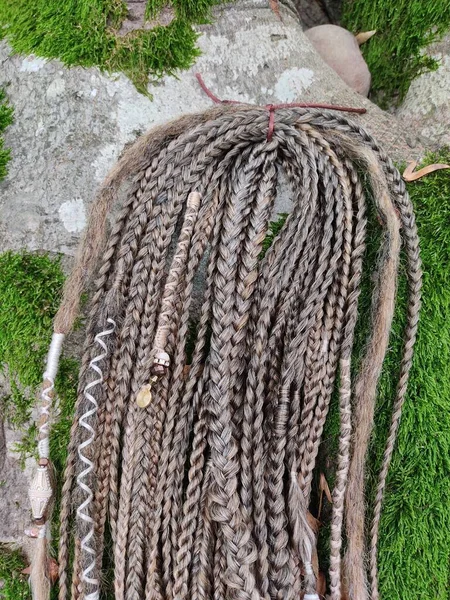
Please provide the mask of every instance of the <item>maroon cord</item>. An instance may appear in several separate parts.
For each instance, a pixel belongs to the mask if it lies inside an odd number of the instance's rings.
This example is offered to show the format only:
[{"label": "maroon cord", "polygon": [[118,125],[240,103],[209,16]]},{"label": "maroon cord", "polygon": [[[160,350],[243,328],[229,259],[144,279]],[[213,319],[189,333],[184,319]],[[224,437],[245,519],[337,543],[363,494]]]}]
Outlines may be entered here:
[{"label": "maroon cord", "polygon": [[[274,132],[275,114],[275,110],[285,108],[318,108],[346,112],[361,114],[364,114],[368,111],[364,108],[347,107],[320,103],[283,103],[279,104],[268,104],[264,106],[269,112],[269,120],[267,137],[267,141],[271,141]],[[206,94],[214,103],[221,104],[243,104],[245,103],[234,100],[225,99],[223,100],[217,97],[206,85],[200,73],[196,73],[195,75],[200,86]]]}]

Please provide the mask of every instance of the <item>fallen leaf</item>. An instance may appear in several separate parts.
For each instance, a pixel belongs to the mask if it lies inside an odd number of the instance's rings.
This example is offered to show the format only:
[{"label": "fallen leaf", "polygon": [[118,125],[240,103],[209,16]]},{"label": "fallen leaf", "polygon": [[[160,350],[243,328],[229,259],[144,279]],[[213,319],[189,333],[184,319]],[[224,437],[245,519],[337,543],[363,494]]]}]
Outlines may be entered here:
[{"label": "fallen leaf", "polygon": [[54,558],[50,558],[48,566],[48,573],[50,582],[53,584],[58,580],[59,574],[59,566],[57,562]]},{"label": "fallen leaf", "polygon": [[329,503],[332,504],[333,502],[331,492],[325,476],[324,473],[320,473],[319,489],[324,492],[326,496]]},{"label": "fallen leaf", "polygon": [[318,519],[320,519],[323,503],[323,495],[325,494],[330,504],[333,503],[331,494],[330,489],[326,480],[325,476],[322,472],[320,475],[319,486],[320,495],[319,500],[318,515]]},{"label": "fallen leaf", "polygon": [[355,37],[357,42],[359,46],[366,42],[367,41],[377,33],[377,30],[370,30],[372,31],[362,32],[358,33]]},{"label": "fallen leaf", "polygon": [[[59,574],[59,567],[57,562],[54,558],[50,558],[48,564],[48,576],[52,585],[58,580]],[[27,575],[31,575],[31,565],[21,571],[22,574]]]},{"label": "fallen leaf", "polygon": [[443,169],[450,169],[450,165],[444,164],[432,164],[425,167],[417,171],[413,171],[417,166],[417,161],[411,161],[406,168],[403,173],[403,179],[407,182],[411,182],[419,179],[435,171]]},{"label": "fallen leaf", "polygon": [[325,575],[323,572],[319,572],[317,579],[316,586],[316,590],[320,597],[325,597],[326,591],[326,580]]},{"label": "fallen leaf", "polygon": [[320,526],[320,521],[317,519],[308,511],[307,515],[307,519],[310,526],[314,533],[318,533]]}]

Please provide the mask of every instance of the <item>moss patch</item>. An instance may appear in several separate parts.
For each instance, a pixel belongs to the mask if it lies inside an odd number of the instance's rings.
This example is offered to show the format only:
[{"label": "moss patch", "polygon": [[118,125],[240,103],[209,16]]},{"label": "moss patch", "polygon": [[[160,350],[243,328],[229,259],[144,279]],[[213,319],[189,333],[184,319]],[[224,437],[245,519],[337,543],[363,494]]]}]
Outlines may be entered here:
[{"label": "moss patch", "polygon": [[20,572],[27,566],[25,559],[19,550],[13,550],[4,544],[0,544],[0,580],[1,584],[0,593],[0,597],[4,600],[31,600],[31,594],[26,575],[24,575]]},{"label": "moss patch", "polygon": [[196,44],[197,35],[192,24],[204,22],[207,18],[212,5],[217,4],[217,0],[174,0],[170,3],[159,0],[149,0],[147,7],[148,16],[155,17],[164,5],[172,4],[176,16],[169,25],[156,27],[150,30],[136,30],[122,37],[118,35],[118,30],[127,12],[124,0],[14,0],[0,0],[0,26],[3,25],[3,33],[16,52],[33,53],[44,57],[61,59],[66,65],[97,66],[110,72],[121,71],[127,75],[141,92],[146,92],[149,75],[157,78],[166,73],[173,73],[178,69],[189,68],[199,53]]},{"label": "moss patch", "polygon": [[[36,392],[41,383],[45,356],[50,342],[53,318],[59,304],[64,278],[59,259],[27,252],[16,253],[6,252],[0,256],[0,368],[7,379],[11,390],[10,396],[0,397],[0,413],[12,426],[23,430],[23,439],[16,447],[23,459],[36,453],[36,426],[29,423],[31,412],[36,402]],[[58,418],[51,428],[50,449],[56,473],[56,505],[54,514],[58,515],[58,508],[76,395],[79,364],[75,359],[62,357],[57,379],[55,383],[58,401]],[[7,546],[0,545],[0,578],[5,586],[0,589],[0,597],[6,600],[28,600],[31,596],[26,577],[20,575],[20,571],[26,566],[19,552],[9,550]],[[58,523],[54,522],[52,541],[55,556],[58,540]]]},{"label": "moss patch", "polygon": [[0,181],[7,175],[7,164],[10,159],[10,150],[4,146],[3,132],[13,121],[13,108],[8,104],[4,90],[0,89]]},{"label": "moss patch", "polygon": [[[450,340],[448,324],[450,314],[450,175],[441,170],[407,186],[414,205],[420,239],[424,277],[423,284],[423,300],[413,364],[398,438],[388,477],[380,529],[379,560],[380,597],[392,600],[448,600],[448,586],[450,578],[450,506],[448,499],[450,492]],[[369,503],[373,501],[390,421],[392,404],[398,379],[398,369],[401,358],[407,294],[406,267],[402,260],[397,304],[388,352],[379,384],[374,436],[371,443],[367,477],[367,496]],[[355,344],[355,370],[368,332],[372,287],[369,265],[374,264],[380,229],[372,214],[369,220],[368,240]],[[335,398],[324,432],[322,467],[327,473],[327,457],[335,456],[340,423]],[[450,150],[427,156],[422,165],[450,161]],[[324,565],[328,554],[328,526],[321,531],[320,548]],[[372,515],[370,504],[367,514]],[[329,484],[334,481],[330,473]]]},{"label": "moss patch", "polygon": [[[440,171],[407,186],[414,204],[421,243],[421,256],[423,264],[423,301],[413,365],[395,453],[392,462],[388,480],[381,524],[379,557],[380,577],[380,596],[393,600],[448,600],[450,575],[450,441],[450,332],[448,324],[450,316],[450,177],[447,171]],[[387,399],[393,397],[402,333],[402,319],[397,317],[393,328],[392,345],[380,386],[378,413],[390,416]],[[377,474],[386,437],[387,424],[380,418],[373,444],[372,464]],[[450,150],[446,149],[437,155],[429,155],[423,165],[450,161]],[[405,299],[405,284],[400,289],[400,305]]]},{"label": "moss patch", "polygon": [[57,308],[64,277],[58,259],[54,260],[44,255],[39,255],[26,252],[20,253],[6,252],[0,256],[0,367],[8,377],[11,389],[10,396],[2,400],[3,415],[12,425],[20,427],[27,423],[34,401],[34,394],[41,382],[45,355],[49,346],[52,329],[52,320]]},{"label": "moss patch", "polygon": [[361,47],[372,74],[372,96],[383,108],[392,101],[400,102],[406,94],[412,80],[423,72],[436,69],[438,64],[435,60],[423,54],[422,49],[442,36],[450,28],[450,12],[447,0],[397,0],[393,2],[389,0],[345,0],[342,20],[343,26],[356,33],[376,29],[378,33]]}]

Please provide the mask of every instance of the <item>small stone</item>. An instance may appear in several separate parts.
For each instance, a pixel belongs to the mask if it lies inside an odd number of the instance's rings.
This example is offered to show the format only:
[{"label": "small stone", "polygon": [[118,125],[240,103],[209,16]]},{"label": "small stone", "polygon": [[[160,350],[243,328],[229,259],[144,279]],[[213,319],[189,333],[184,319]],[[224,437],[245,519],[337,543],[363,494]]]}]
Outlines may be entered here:
[{"label": "small stone", "polygon": [[147,384],[142,387],[138,393],[136,399],[136,404],[141,408],[145,408],[149,406],[152,400],[151,384]]},{"label": "small stone", "polygon": [[341,27],[334,25],[328,24],[314,27],[306,31],[305,34],[325,62],[344,80],[346,84],[357,92],[364,96],[368,95],[370,89],[371,77],[368,67],[362,55],[357,41],[355,37],[352,33]]}]

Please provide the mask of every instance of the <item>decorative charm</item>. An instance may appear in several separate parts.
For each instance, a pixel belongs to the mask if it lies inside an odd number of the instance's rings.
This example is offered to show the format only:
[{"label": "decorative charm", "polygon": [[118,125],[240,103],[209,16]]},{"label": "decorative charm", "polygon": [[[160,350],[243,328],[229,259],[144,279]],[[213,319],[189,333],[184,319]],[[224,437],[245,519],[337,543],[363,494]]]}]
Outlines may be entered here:
[{"label": "decorative charm", "polygon": [[31,506],[33,521],[40,521],[45,520],[47,509],[53,494],[50,476],[48,466],[38,466],[29,489],[29,498]]},{"label": "decorative charm", "polygon": [[156,382],[158,378],[155,376],[151,378],[151,383],[144,385],[139,391],[136,398],[136,403],[138,407],[142,408],[146,408],[151,404],[152,400],[152,393],[151,389],[152,387],[152,383]]}]

